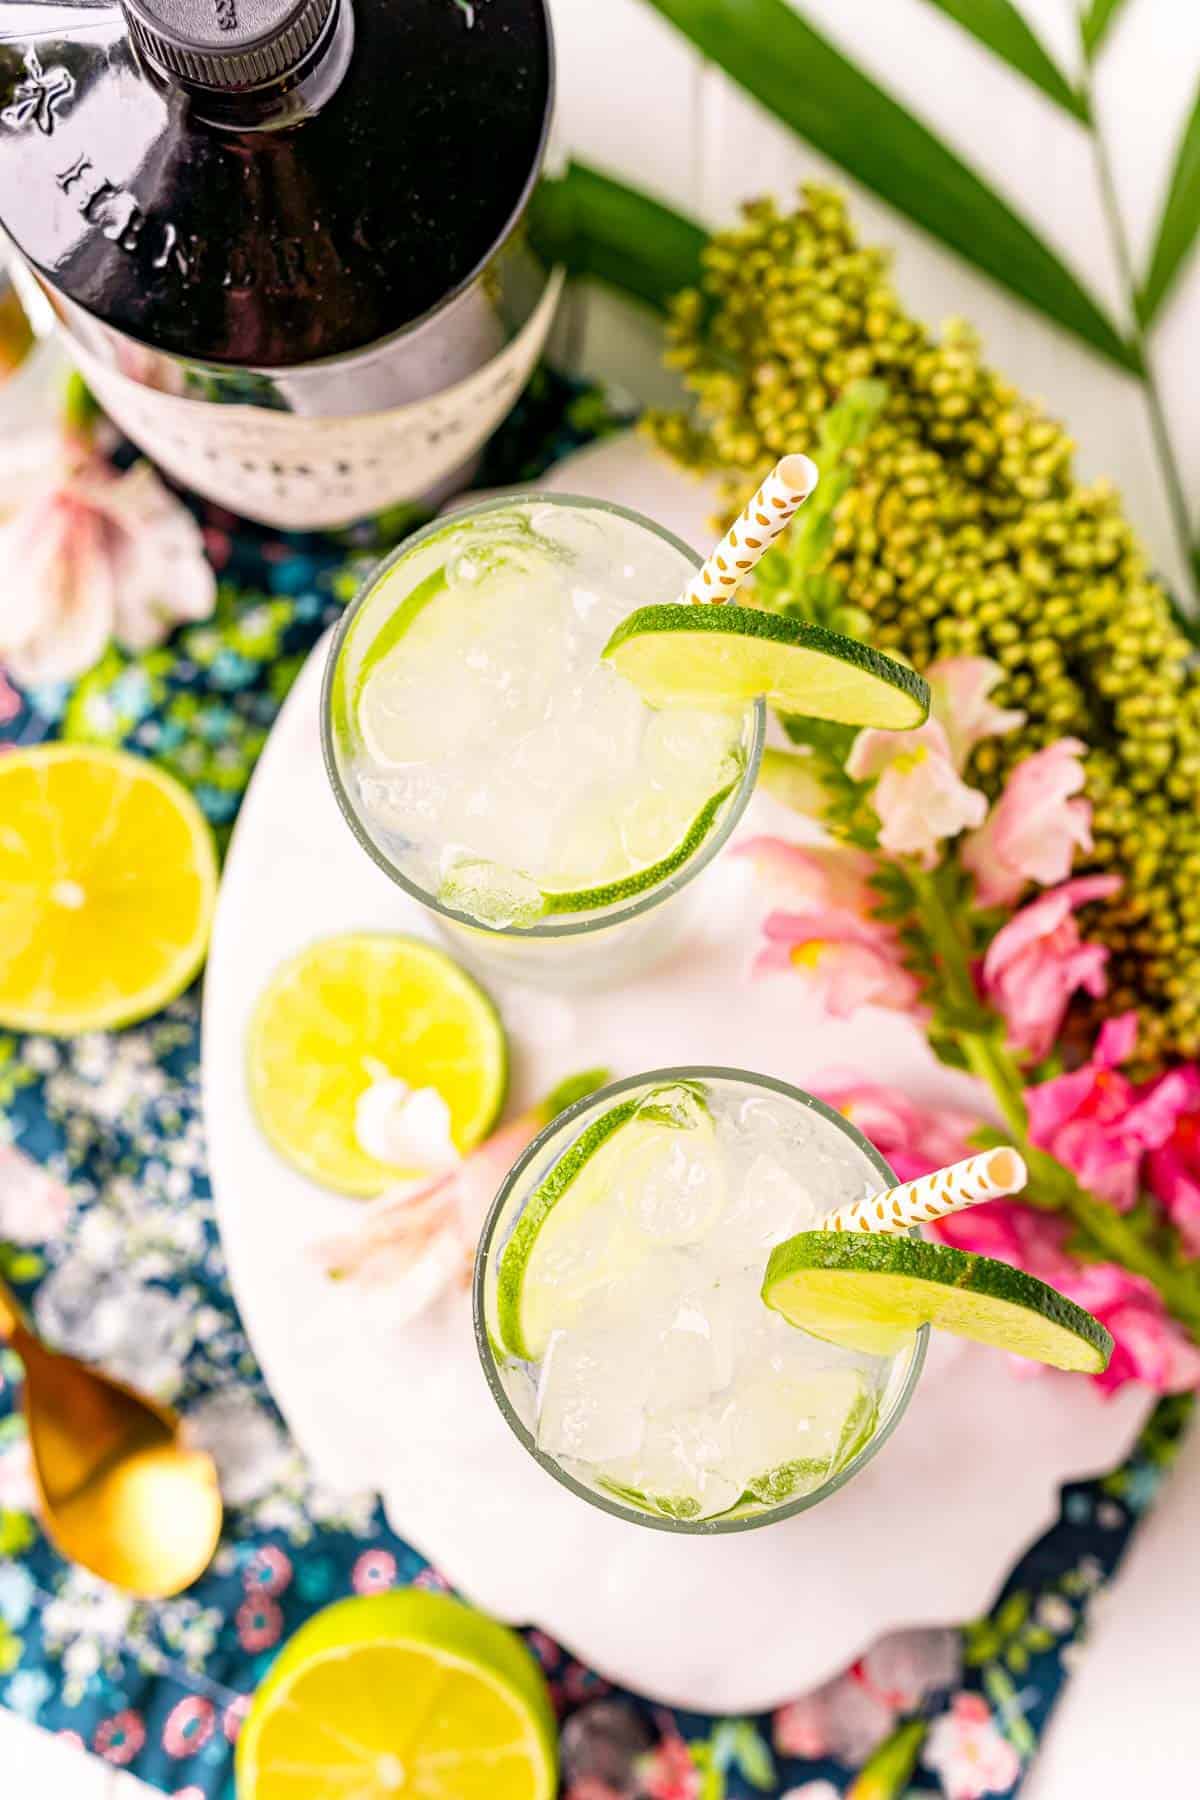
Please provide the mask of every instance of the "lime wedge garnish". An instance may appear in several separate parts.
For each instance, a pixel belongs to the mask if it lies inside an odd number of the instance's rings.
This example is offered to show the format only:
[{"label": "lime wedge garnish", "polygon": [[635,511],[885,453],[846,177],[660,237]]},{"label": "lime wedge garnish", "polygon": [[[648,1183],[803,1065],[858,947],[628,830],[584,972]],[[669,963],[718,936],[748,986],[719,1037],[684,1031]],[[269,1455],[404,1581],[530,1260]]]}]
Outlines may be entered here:
[{"label": "lime wedge garnish", "polygon": [[637,1211],[655,1169],[670,1153],[676,1132],[691,1129],[711,1137],[714,1127],[704,1102],[691,1088],[681,1085],[617,1104],[592,1122],[534,1191],[501,1254],[497,1275],[496,1321],[505,1346],[512,1354],[530,1360],[540,1360],[554,1331],[569,1326],[593,1291],[629,1273],[656,1248],[654,1239],[641,1228]]},{"label": "lime wedge garnish", "polygon": [[755,608],[729,604],[674,604],[638,608],[615,630],[603,656],[634,684],[649,705],[741,709],[760,696],[779,710],[855,726],[902,730],[920,725],[929,713],[929,689],[917,672],[863,644],[820,627]]},{"label": "lime wedge garnish", "polygon": [[125,1025],[154,1013],[178,995],[196,975],[205,956],[217,887],[217,861],[212,832],[195,801],[180,783],[138,756],[98,746],[53,745],[6,752],[0,759],[0,1028],[66,1036]]},{"label": "lime wedge garnish", "polygon": [[396,1169],[367,1155],[358,1140],[356,1120],[359,1098],[381,1074],[399,1078],[414,1089],[435,1088],[449,1107],[451,1136],[458,1151],[468,1152],[488,1133],[502,1106],[507,1082],[507,1043],[498,1015],[485,993],[445,952],[428,943],[395,933],[339,935],[312,943],[275,973],[258,1003],[249,1028],[248,1069],[251,1099],[264,1134],[279,1152],[313,1180],[343,1193],[373,1195],[398,1178],[421,1171]]},{"label": "lime wedge garnish", "polygon": [[237,1741],[236,1776],[238,1800],[389,1800],[404,1793],[442,1800],[551,1800],[556,1790],[556,1722],[544,1679],[529,1651],[514,1633],[445,1595],[410,1589],[343,1600],[315,1615],[291,1638],[257,1693]]},{"label": "lime wedge garnish", "polygon": [[695,817],[681,839],[662,858],[617,876],[603,884],[571,891],[545,891],[545,911],[549,914],[572,914],[611,906],[634,897],[659,885],[683,866],[694,856],[710,833],[736,783],[732,783],[710,797]]},{"label": "lime wedge garnish", "polygon": [[904,1348],[916,1327],[927,1324],[1062,1369],[1096,1374],[1106,1367],[1114,1345],[1110,1334],[1097,1319],[1038,1279],[997,1260],[921,1240],[872,1232],[812,1232],[798,1234],[771,1252],[762,1289],[763,1300],[794,1325],[815,1336],[858,1351],[886,1357]]}]

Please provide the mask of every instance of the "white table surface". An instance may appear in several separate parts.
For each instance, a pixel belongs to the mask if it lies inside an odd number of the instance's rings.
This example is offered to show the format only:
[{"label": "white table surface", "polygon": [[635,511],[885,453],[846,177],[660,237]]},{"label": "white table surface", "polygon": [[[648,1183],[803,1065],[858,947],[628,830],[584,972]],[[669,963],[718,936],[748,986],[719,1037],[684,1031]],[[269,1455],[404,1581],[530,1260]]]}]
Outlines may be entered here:
[{"label": "white table surface", "polygon": [[[1200,1431],[1193,1431],[1158,1506],[1137,1535],[1122,1574],[1095,1606],[1093,1635],[1082,1664],[1071,1679],[1021,1800],[1129,1800],[1133,1797],[1194,1794],[1200,1772],[1200,1729],[1196,1722],[1195,1680],[1197,1631],[1200,1606]],[[156,1790],[114,1772],[0,1709],[0,1793],[44,1800],[147,1800]]]}]

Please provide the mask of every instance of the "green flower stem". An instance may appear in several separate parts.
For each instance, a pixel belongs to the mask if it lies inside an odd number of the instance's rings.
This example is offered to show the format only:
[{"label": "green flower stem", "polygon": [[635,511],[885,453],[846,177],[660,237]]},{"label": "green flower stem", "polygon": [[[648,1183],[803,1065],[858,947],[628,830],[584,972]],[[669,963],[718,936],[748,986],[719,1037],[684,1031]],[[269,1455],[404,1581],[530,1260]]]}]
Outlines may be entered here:
[{"label": "green flower stem", "polygon": [[1200,1281],[1195,1267],[1177,1267],[1148,1242],[1137,1222],[1087,1193],[1065,1166],[1031,1142],[1020,1068],[1010,1052],[997,1038],[994,1019],[979,1002],[971,975],[969,950],[939,890],[935,875],[915,866],[907,871],[917,905],[918,917],[932,951],[948,1016],[947,1025],[972,1072],[989,1087],[1015,1148],[1019,1150],[1033,1173],[1040,1196],[1071,1219],[1087,1248],[1101,1260],[1112,1261],[1149,1280],[1159,1292],[1170,1313],[1200,1340]]}]

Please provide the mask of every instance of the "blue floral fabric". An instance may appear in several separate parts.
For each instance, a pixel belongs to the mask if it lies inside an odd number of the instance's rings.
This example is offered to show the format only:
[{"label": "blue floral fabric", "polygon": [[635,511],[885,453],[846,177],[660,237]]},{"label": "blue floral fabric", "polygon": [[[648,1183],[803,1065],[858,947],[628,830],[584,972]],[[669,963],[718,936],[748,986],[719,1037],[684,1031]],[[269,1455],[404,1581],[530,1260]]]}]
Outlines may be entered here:
[{"label": "blue floral fabric", "polygon": [[[147,1024],[65,1042],[0,1034],[0,1160],[5,1181],[27,1170],[19,1239],[0,1248],[0,1266],[25,1296],[49,1340],[137,1381],[178,1405],[217,1459],[228,1509],[225,1535],[209,1572],[179,1599],[136,1603],[63,1561],[40,1533],[31,1508],[16,1356],[0,1350],[0,1703],[185,1800],[233,1800],[233,1745],[250,1696],[288,1635],[331,1598],[404,1584],[442,1585],[438,1574],[388,1529],[373,1497],[331,1493],[313,1478],[274,1408],[231,1298],[208,1185],[199,1090],[199,993],[194,989]],[[768,1717],[720,1720],[670,1712],[609,1688],[538,1631],[528,1633],[563,1718],[563,1791],[568,1800],[719,1800],[756,1794],[828,1800],[847,1794],[940,1794],[956,1800],[1015,1793],[1083,1637],[1090,1600],[1114,1572],[1173,1455],[1189,1404],[1162,1402],[1129,1461],[1106,1479],[1067,1487],[1060,1519],[1006,1580],[988,1617],[959,1629],[893,1634],[843,1676]],[[276,534],[200,509],[222,585],[215,617],[180,629],[164,648],[135,656],[114,650],[76,686],[20,695],[0,725],[0,742],[29,744],[55,737],[125,746],[157,760],[190,786],[220,835],[226,835],[269,727],[304,657],[353,591],[368,553],[416,521],[407,510],[341,539]],[[606,427],[611,418],[598,395],[542,375],[490,449],[481,481],[519,482]]]}]

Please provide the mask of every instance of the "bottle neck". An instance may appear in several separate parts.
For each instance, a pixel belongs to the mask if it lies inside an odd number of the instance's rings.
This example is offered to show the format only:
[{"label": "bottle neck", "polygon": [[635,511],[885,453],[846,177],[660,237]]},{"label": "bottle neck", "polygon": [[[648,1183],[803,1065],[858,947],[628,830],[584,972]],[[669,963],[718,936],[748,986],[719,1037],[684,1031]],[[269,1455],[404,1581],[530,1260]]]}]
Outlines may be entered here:
[{"label": "bottle neck", "polygon": [[217,88],[167,69],[156,60],[125,8],[131,38],[147,76],[158,86],[186,94],[192,115],[208,124],[238,132],[278,129],[294,125],[318,112],[336,93],[349,69],[354,47],[354,19],[351,0],[333,0],[331,11],[319,38],[295,67],[257,85],[240,88]]}]

